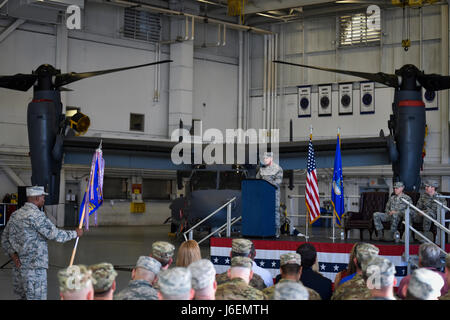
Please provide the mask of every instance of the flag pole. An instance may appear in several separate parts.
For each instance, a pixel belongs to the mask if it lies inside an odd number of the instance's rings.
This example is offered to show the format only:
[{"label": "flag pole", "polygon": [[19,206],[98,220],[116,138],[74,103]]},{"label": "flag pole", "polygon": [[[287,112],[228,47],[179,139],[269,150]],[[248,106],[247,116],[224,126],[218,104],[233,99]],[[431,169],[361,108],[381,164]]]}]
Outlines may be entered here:
[{"label": "flag pole", "polygon": [[[310,213],[306,215],[306,227],[305,229],[306,233],[305,238],[307,242],[309,238],[309,232],[310,218],[311,212],[308,212]],[[313,127],[314,126],[310,125],[310,140],[312,140],[312,137]],[[320,202],[319,204],[319,211],[320,209]]]},{"label": "flag pole", "polygon": [[[79,239],[79,237],[77,236],[75,244],[70,261],[69,266],[69,268],[73,264],[76,252]],[[79,228],[80,230],[82,227],[83,221],[85,216],[85,212],[86,202],[85,205],[83,207],[82,216],[80,221]]]}]

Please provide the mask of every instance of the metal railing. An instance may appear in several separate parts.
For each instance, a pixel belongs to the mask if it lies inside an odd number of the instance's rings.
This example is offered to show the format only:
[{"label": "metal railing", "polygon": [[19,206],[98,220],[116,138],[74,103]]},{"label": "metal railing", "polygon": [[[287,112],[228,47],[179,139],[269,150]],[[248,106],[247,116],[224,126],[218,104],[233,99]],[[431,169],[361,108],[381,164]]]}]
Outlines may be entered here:
[{"label": "metal railing", "polygon": [[236,199],[236,197],[234,197],[228,201],[213,212],[199,222],[183,233],[183,235],[186,241],[188,240],[187,236],[185,235],[189,234],[189,240],[193,240],[193,231],[200,225],[215,215],[219,212],[224,208],[227,207],[227,218],[226,223],[210,234],[198,242],[199,244],[213,235],[221,230],[222,231],[224,231],[220,229],[226,228],[226,233],[227,237],[230,237],[231,233],[231,225],[235,223],[241,219],[242,217],[231,219],[232,204]]},{"label": "metal railing", "polygon": [[[304,237],[307,242],[309,238],[308,232],[309,228],[309,215],[307,214],[301,215],[303,214],[294,214],[293,210],[294,206],[293,202],[294,198],[303,198],[306,196],[304,195],[289,195],[288,197],[290,200],[290,213],[289,217],[304,217],[306,218],[305,227],[305,234],[300,233],[302,237]],[[333,242],[337,239],[335,235],[335,228],[336,222],[334,218],[334,214],[330,215],[332,216],[322,216],[321,214],[320,218],[331,219],[333,219],[332,224],[332,236],[329,238],[333,240]],[[360,198],[360,196],[352,195],[348,195],[350,196],[343,196],[348,200],[351,198]],[[326,198],[331,198],[331,196],[327,196]],[[347,206],[348,208],[348,203]]]},{"label": "metal railing", "polygon": [[450,209],[438,202],[442,207],[440,219],[444,224],[442,224],[419,209],[410,202],[402,198],[401,200],[408,205],[408,206],[405,212],[405,217],[403,223],[405,226],[405,251],[404,253],[407,264],[407,274],[410,274],[411,270],[411,266],[410,247],[409,242],[410,244],[410,230],[412,231],[420,237],[427,243],[434,243],[426,237],[421,233],[411,226],[410,219],[410,209],[413,209],[424,217],[432,221],[441,231],[440,241],[441,243],[440,251],[444,254],[447,254],[445,250],[445,233],[450,234],[450,230],[445,227],[445,210],[450,210]]}]

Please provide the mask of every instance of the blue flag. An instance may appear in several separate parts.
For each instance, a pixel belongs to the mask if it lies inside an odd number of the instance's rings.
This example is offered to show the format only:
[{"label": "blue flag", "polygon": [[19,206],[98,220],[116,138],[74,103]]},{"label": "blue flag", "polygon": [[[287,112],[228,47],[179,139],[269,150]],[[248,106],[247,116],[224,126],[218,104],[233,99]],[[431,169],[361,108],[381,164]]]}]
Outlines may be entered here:
[{"label": "blue flag", "polygon": [[[85,191],[82,202],[80,206],[79,217],[79,221],[81,221],[83,214],[83,210],[85,214],[83,219],[86,225],[87,230],[89,227],[89,216],[97,211],[98,208],[102,205],[103,201],[103,191],[102,193],[103,185],[104,161],[101,149],[97,149],[93,159],[91,167],[91,171],[88,184]],[[95,223],[96,225],[97,223],[96,218]]]},{"label": "blue flag", "polygon": [[336,151],[335,155],[333,176],[332,185],[331,195],[331,199],[336,217],[336,223],[340,226],[342,226],[341,219],[344,213],[344,192],[343,183],[342,164],[340,146],[340,136],[338,133],[337,140]]}]

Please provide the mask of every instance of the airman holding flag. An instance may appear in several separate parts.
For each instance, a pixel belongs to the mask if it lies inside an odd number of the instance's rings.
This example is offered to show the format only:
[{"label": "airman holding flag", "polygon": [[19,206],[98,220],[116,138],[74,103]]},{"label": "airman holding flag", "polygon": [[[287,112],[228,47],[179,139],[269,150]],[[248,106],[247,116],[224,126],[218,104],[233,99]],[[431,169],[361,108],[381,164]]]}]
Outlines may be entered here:
[{"label": "airman holding flag", "polygon": [[14,292],[21,300],[47,300],[47,294],[48,245],[46,240],[54,240],[58,242],[66,242],[78,237],[82,236],[83,232],[81,228],[71,231],[67,231],[59,229],[50,221],[41,209],[44,206],[46,193],[43,186],[34,186],[26,188],[27,200],[23,207],[14,212],[11,217],[2,234],[2,246],[5,251],[12,259],[15,265],[13,269],[13,282]]}]

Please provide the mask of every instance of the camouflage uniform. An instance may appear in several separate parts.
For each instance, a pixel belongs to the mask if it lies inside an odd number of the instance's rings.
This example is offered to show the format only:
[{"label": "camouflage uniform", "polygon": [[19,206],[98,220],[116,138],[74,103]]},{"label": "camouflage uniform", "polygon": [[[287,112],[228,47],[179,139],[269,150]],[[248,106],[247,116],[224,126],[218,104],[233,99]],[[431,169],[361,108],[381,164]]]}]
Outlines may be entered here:
[{"label": "camouflage uniform", "polygon": [[157,290],[155,290],[149,282],[145,280],[141,279],[139,280],[131,280],[126,288],[116,295],[114,296],[114,300],[158,300]]},{"label": "camouflage uniform", "polygon": [[[366,284],[369,289],[382,289],[390,287],[393,287],[395,279],[396,270],[394,264],[390,260],[377,256],[366,262],[363,263],[362,268],[363,274],[366,279]],[[371,297],[370,300],[397,300],[393,297]]]},{"label": "camouflage uniform", "polygon": [[[259,290],[262,290],[266,288],[266,286],[263,279],[258,274],[254,273],[253,272],[253,276],[249,283],[250,286]],[[218,285],[225,283],[230,280],[226,271],[225,273],[217,274],[216,277],[216,281]]]},{"label": "camouflage uniform", "polygon": [[308,300],[309,296],[308,292],[306,287],[299,283],[294,281],[286,281],[282,282],[280,281],[275,287],[273,296],[273,300]]},{"label": "camouflage uniform", "polygon": [[331,300],[366,300],[371,298],[371,294],[362,275],[357,274],[350,280],[349,280],[338,287],[338,288],[333,294]]},{"label": "camouflage uniform", "polygon": [[[152,251],[151,256],[160,262],[162,266],[160,267],[164,268],[168,268],[167,263],[173,258],[175,250],[175,246],[168,242],[164,241],[157,241],[152,244]],[[155,290],[159,290],[159,286],[158,282],[157,282],[152,285]]]},{"label": "camouflage uniform", "polygon": [[[216,293],[216,300],[265,300],[266,298],[265,294],[259,290],[252,287],[248,284],[241,278],[237,277],[231,279],[225,283],[218,286]],[[251,270],[252,266],[252,260],[247,257],[233,257],[231,260],[231,268],[236,267],[243,267],[247,268]]]},{"label": "camouflage uniform", "polygon": [[21,268],[13,268],[13,281],[14,293],[18,295],[20,299],[35,300],[47,300],[47,294],[48,245],[46,240],[54,240],[58,242],[66,242],[77,237],[76,231],[66,231],[58,229],[37,206],[32,203],[27,202],[24,206],[12,214],[10,219],[4,230],[2,237],[2,246],[6,253],[11,257],[16,252],[21,262]]},{"label": "camouflage uniform", "polygon": [[[441,195],[436,191],[433,196],[431,196],[425,192],[426,193],[422,193],[416,205],[417,208],[421,210],[426,214],[430,216],[436,220],[438,212],[440,213],[441,208],[434,200],[438,201],[445,205],[446,205],[446,201],[442,198],[437,197]],[[423,222],[423,231],[425,232],[430,231],[431,225],[432,225],[432,221],[428,219],[423,217],[418,211],[413,210],[413,219],[414,223],[418,223]],[[430,186],[435,188],[439,187],[437,183],[429,181],[425,182],[425,186]]]},{"label": "camouflage uniform", "polygon": [[94,288],[94,294],[101,294],[106,292],[110,290],[115,280],[117,273],[114,269],[113,265],[109,263],[101,263],[89,266],[88,269],[92,271],[92,276],[95,281]]},{"label": "camouflage uniform", "polygon": [[180,300],[186,300],[190,299],[190,295],[192,283],[192,276],[190,271],[188,268],[180,267],[175,267],[171,269],[165,270],[160,272],[158,281],[161,295],[162,295],[163,299]]},{"label": "camouflage uniform", "polygon": [[[280,268],[288,264],[295,264],[299,266],[301,266],[301,255],[295,252],[287,252],[289,253],[282,254],[280,257]],[[308,292],[309,300],[322,300],[320,295],[314,290],[310,288],[306,287],[306,289]],[[273,297],[276,287],[276,285],[274,285],[270,287],[263,290],[263,291],[269,299],[273,299]],[[296,281],[288,279],[284,279],[282,278],[279,282],[279,283],[287,281],[295,282],[300,284],[304,286],[302,282],[298,280],[299,281]]]},{"label": "camouflage uniform", "polygon": [[[267,181],[276,187],[275,210],[274,216],[275,218],[275,227],[276,235],[279,236],[280,232],[280,186],[282,182],[283,176],[283,171],[281,167],[276,163],[272,163],[272,165],[264,167],[261,167],[256,176],[257,179],[263,179]],[[264,157],[273,157],[273,153],[265,153]]]},{"label": "camouflage uniform", "polygon": [[[134,279],[136,280],[131,280],[126,288],[116,295],[115,294],[114,300],[158,300],[157,290],[145,279]],[[161,266],[160,262],[155,259],[151,257],[145,256],[141,256],[138,260],[135,268],[142,268],[152,272],[157,276],[160,272]]]},{"label": "camouflage uniform", "polygon": [[59,287],[60,293],[65,294],[63,293],[70,292],[75,292],[89,287],[93,289],[93,285],[97,282],[92,276],[92,271],[88,269],[85,265],[73,265],[59,271],[57,275],[58,277]]},{"label": "camouflage uniform", "polygon": [[[373,214],[373,218],[375,229],[379,232],[383,230],[383,226],[382,222],[386,222],[391,221],[391,228],[390,230],[394,233],[397,229],[399,224],[404,217],[405,211],[407,208],[409,206],[400,199],[404,199],[412,203],[411,197],[403,193],[399,195],[392,195],[388,201],[385,208],[385,212],[376,212]],[[404,187],[403,183],[396,182],[393,188]],[[390,211],[397,211],[397,213],[389,214]],[[412,212],[410,212],[410,217],[412,217]]]},{"label": "camouflage uniform", "polygon": [[207,287],[213,283],[215,279],[216,271],[214,266],[211,261],[206,259],[202,259],[189,264],[188,268],[191,273],[191,282],[193,290],[199,290],[203,289]]},{"label": "camouflage uniform", "polygon": [[420,268],[413,271],[407,290],[408,294],[420,300],[436,300],[441,294],[441,289],[444,285],[444,281],[442,277],[434,271],[423,268]]},{"label": "camouflage uniform", "polygon": [[449,291],[446,295],[439,297],[439,300],[450,300],[450,293]]},{"label": "camouflage uniform", "polygon": [[[231,256],[239,255],[242,256],[246,256],[250,255],[251,249],[252,251],[253,244],[250,240],[241,238],[237,238],[232,240],[232,249]],[[259,290],[263,290],[266,286],[262,277],[254,272],[252,278],[249,283],[249,285]],[[230,280],[226,272],[216,275],[216,281],[218,285],[222,284]]]},{"label": "camouflage uniform", "polygon": [[[331,300],[365,300],[371,298],[371,293],[366,284],[366,280],[364,278],[361,274],[356,274],[352,279],[340,285],[332,295]],[[365,243],[361,243],[356,249],[356,257],[357,261],[361,264],[361,267],[365,266],[371,259],[378,255],[379,249],[375,246],[371,244]]]},{"label": "camouflage uniform", "polygon": [[[280,280],[277,284],[267,288],[262,291],[268,298],[269,300],[273,300],[275,298],[273,298],[276,287],[279,283],[287,282],[291,282],[298,283],[303,286],[304,286],[302,282],[301,281],[297,281],[286,279],[280,279]],[[308,299],[305,300],[322,300],[320,295],[313,289],[309,288],[305,286],[306,289],[308,293]]]},{"label": "camouflage uniform", "polygon": [[173,244],[163,241],[157,241],[152,244],[152,252],[151,256],[157,260],[162,264],[163,268],[168,262],[174,256],[175,248]]}]

